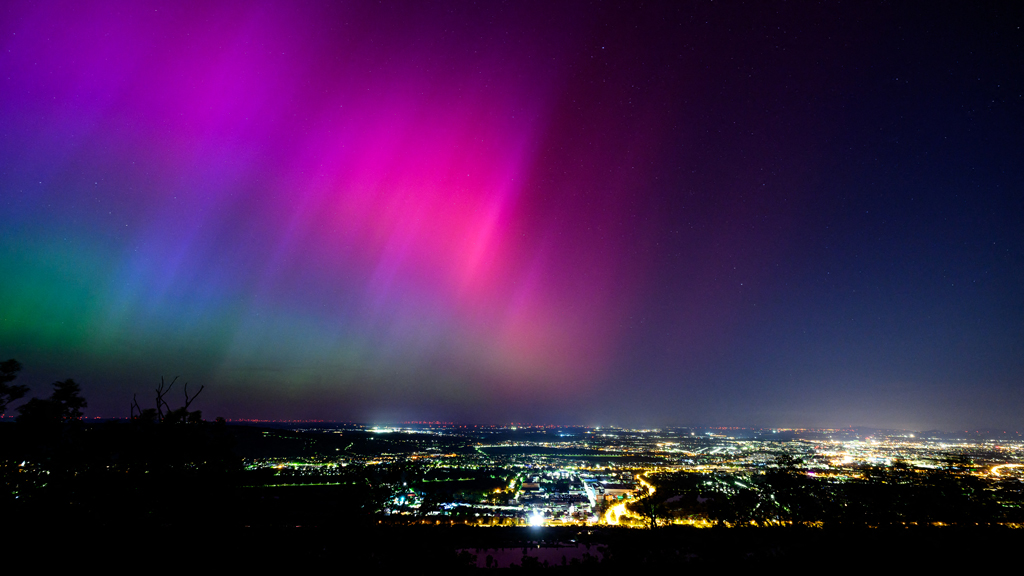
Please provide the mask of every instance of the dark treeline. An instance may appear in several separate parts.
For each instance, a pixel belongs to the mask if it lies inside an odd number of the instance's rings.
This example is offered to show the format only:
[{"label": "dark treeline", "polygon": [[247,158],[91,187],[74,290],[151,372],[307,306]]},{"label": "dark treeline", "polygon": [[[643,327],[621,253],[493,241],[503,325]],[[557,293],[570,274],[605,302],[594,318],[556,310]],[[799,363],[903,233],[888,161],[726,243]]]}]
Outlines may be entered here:
[{"label": "dark treeline", "polygon": [[[71,518],[94,527],[193,527],[214,524],[222,527],[319,525],[344,522],[368,524],[391,491],[383,487],[400,479],[405,471],[386,466],[351,466],[344,475],[332,477],[331,489],[295,491],[262,488],[288,479],[274,477],[273,470],[245,470],[237,449],[240,442],[250,447],[263,439],[260,429],[229,426],[222,417],[207,422],[199,410],[190,409],[203,388],[190,392],[187,386],[162,381],[153,392],[153,407],[142,407],[137,397],[131,400],[131,418],[125,421],[90,422],[82,420],[82,409],[88,405],[78,384],[71,379],[54,383],[50,394],[20,403],[15,421],[0,422],[0,462],[3,485],[2,504],[5,516],[25,527],[47,527]],[[22,366],[12,359],[4,363],[0,392],[5,407],[28,394],[27,387],[12,384]],[[181,395],[180,407],[171,397]]]},{"label": "dark treeline", "polygon": [[70,379],[55,383],[49,397],[33,398],[19,406],[16,422],[0,424],[0,458],[3,462],[4,509],[23,524],[45,524],[72,517],[95,526],[134,524],[174,525],[190,522],[202,511],[215,508],[242,468],[232,451],[232,439],[222,418],[214,422],[203,421],[200,413],[181,408],[171,410],[158,393],[158,407],[141,411],[128,421],[88,423],[80,419],[87,404],[77,383]]}]

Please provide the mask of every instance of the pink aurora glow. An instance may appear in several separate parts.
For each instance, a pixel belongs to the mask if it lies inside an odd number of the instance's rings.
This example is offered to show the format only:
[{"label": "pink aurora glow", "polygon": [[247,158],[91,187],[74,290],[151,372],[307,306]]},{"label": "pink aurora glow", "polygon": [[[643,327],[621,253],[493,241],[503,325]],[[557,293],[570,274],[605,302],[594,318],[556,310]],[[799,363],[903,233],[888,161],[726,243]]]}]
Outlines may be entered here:
[{"label": "pink aurora glow", "polygon": [[[211,8],[68,3],[12,8],[18,17],[7,19],[4,67],[20,89],[3,97],[4,114],[35,119],[38,148],[24,152],[26,162],[48,162],[53,177],[83,165],[111,184],[95,189],[97,203],[113,210],[91,209],[82,236],[118,234],[114,248],[97,256],[114,276],[97,290],[101,303],[89,321],[100,342],[139,337],[141,324],[165,338],[199,341],[225,371],[264,360],[271,349],[277,360],[304,367],[342,362],[349,372],[384,379],[396,363],[413,374],[469,390],[483,382],[497,395],[557,384],[552,393],[569,393],[597,378],[608,365],[631,276],[625,252],[612,238],[581,232],[601,223],[601,210],[588,215],[586,190],[564,190],[537,181],[542,144],[551,138],[553,102],[559,71],[550,55],[562,50],[549,32],[541,44],[527,25],[510,21],[480,33],[470,21],[440,19],[427,27],[415,15],[341,7],[324,11],[281,3],[254,8],[245,3]],[[74,212],[74,191],[50,191],[58,205]],[[522,48],[510,51],[509,37]]]}]

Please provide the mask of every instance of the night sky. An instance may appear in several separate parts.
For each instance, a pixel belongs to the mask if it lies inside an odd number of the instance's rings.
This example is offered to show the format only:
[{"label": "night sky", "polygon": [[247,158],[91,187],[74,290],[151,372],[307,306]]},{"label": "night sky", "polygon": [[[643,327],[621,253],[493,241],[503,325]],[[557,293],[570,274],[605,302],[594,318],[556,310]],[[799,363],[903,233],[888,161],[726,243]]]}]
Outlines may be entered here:
[{"label": "night sky", "polygon": [[197,403],[206,417],[383,421],[427,420],[625,425],[869,426],[951,430],[1024,426],[1024,3],[784,2],[768,8],[760,2],[383,2],[3,2],[0,14],[0,359],[17,358],[25,367],[18,381],[45,397],[53,380],[75,377],[89,403],[88,416],[126,416],[133,392],[146,404],[161,376],[207,386]]}]

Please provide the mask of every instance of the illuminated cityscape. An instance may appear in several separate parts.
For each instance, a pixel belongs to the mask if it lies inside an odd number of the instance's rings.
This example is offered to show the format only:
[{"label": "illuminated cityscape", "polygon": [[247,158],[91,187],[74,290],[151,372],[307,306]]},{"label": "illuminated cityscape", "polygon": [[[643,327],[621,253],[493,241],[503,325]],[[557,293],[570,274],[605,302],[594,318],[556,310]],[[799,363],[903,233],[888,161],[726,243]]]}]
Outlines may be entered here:
[{"label": "illuminated cityscape", "polygon": [[[562,525],[613,525],[643,527],[678,524],[700,527],[745,524],[760,526],[799,524],[821,527],[826,522],[870,525],[945,525],[965,522],[962,511],[947,503],[923,516],[912,501],[938,482],[961,482],[976,521],[1022,528],[1024,496],[1024,439],[1017,432],[987,438],[976,433],[949,434],[859,430],[703,429],[628,430],[620,428],[410,425],[383,427],[337,425],[262,432],[263,436],[294,445],[303,442],[305,456],[247,458],[247,470],[272,472],[263,487],[288,487],[335,484],[377,468],[399,474],[385,484],[390,493],[380,501],[381,521],[489,526]],[[883,511],[862,509],[872,503],[857,501],[861,491],[890,491],[906,508]],[[657,511],[644,510],[647,501],[657,502]],[[671,497],[656,497],[671,490]]]}]

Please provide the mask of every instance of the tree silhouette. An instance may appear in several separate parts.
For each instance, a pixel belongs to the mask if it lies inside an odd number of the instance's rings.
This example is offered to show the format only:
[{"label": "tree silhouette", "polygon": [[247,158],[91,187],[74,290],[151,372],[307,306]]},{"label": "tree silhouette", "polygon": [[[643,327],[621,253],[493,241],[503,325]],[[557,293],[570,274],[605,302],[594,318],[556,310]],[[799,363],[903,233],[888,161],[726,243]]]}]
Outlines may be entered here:
[{"label": "tree silhouette", "polygon": [[78,384],[72,379],[68,379],[62,382],[54,382],[55,389],[50,399],[58,408],[59,415],[62,421],[68,421],[82,419],[83,413],[81,409],[87,407],[87,402],[80,396],[81,390]]},{"label": "tree silhouette", "polygon": [[18,408],[19,414],[18,421],[27,424],[57,424],[80,420],[83,415],[81,409],[87,407],[87,402],[80,394],[81,390],[78,384],[72,379],[53,383],[54,390],[49,399],[34,398]]},{"label": "tree silhouette", "polygon": [[28,387],[23,385],[14,385],[9,383],[16,379],[18,372],[22,369],[22,365],[15,358],[0,362],[0,414],[4,413],[8,404],[24,396],[28,392]]}]

